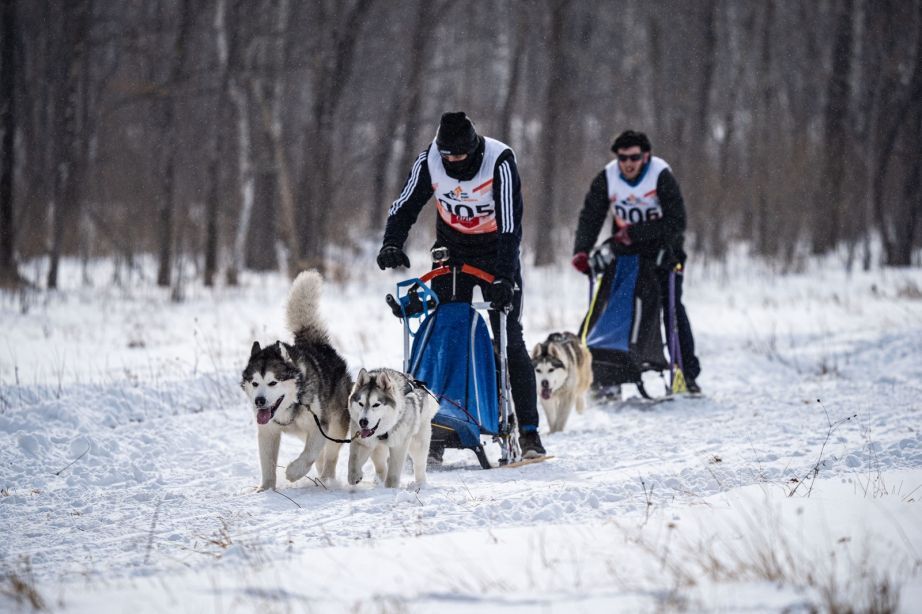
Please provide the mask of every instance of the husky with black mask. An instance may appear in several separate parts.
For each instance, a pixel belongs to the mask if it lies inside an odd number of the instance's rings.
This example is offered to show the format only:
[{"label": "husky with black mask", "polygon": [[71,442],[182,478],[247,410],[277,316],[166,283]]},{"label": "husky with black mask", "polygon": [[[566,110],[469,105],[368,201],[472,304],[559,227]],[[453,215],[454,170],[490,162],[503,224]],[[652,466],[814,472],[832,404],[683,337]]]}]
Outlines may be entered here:
[{"label": "husky with black mask", "polygon": [[301,272],[292,284],[287,307],[288,326],[294,336],[294,344],[279,342],[263,347],[254,341],[248,363],[242,375],[241,385],[250,400],[257,424],[257,435],[262,478],[258,491],[274,489],[281,436],[284,432],[304,442],[302,453],[287,465],[285,473],[287,479],[293,482],[306,475],[316,461],[320,480],[329,481],[334,479],[340,443],[329,439],[344,439],[348,425],[347,400],[351,382],[345,361],[331,345],[325,327],[319,317],[319,302],[322,280],[316,271]]}]

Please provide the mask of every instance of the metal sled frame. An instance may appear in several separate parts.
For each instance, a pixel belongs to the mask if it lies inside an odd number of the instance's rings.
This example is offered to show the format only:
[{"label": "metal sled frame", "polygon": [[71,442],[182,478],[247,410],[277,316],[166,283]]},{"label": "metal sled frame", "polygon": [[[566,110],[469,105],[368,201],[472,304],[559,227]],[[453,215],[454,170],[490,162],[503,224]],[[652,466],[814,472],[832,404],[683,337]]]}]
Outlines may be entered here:
[{"label": "metal sled frame", "polygon": [[[675,290],[676,276],[682,274],[684,269],[682,263],[677,263],[669,270],[667,302],[665,306],[669,315],[669,325],[664,320],[663,324],[666,329],[666,344],[669,355],[669,369],[670,375],[666,390],[665,396],[669,396],[687,392],[678,331],[678,326],[675,305]],[[589,291],[588,295],[590,314],[596,303],[598,286],[605,269],[616,259],[607,240],[592,253],[590,260],[592,269],[589,278]],[[644,399],[658,400],[647,392],[642,380],[638,380],[635,384],[640,394]],[[646,367],[639,365],[641,372],[650,371],[657,371],[663,377],[663,369]],[[583,335],[582,342],[585,347],[587,337]]]},{"label": "metal sled frame", "polygon": [[[459,273],[469,275],[490,283],[495,279],[493,275],[476,267],[466,264],[446,264],[431,270],[419,277],[406,280],[397,284],[397,299],[388,294],[387,301],[395,315],[401,318],[403,329],[403,370],[412,375],[417,365],[410,365],[411,353],[410,338],[418,333],[411,330],[410,319],[428,317],[434,301],[433,313],[440,301],[427,285],[432,279],[446,275],[452,275],[452,296],[456,294],[457,277]],[[492,435],[493,441],[499,444],[501,452],[499,464],[503,466],[521,460],[521,453],[511,405],[511,388],[508,371],[507,344],[507,311],[499,311],[499,361],[500,373],[498,433]],[[492,467],[481,444],[473,449],[482,468],[487,469]],[[409,312],[406,306],[415,301],[410,295],[422,291],[424,298],[420,301],[423,311]],[[471,307],[479,312],[493,310],[489,302],[471,302]],[[426,343],[433,327],[428,327],[422,342]],[[475,397],[479,399],[480,391],[476,390]],[[400,293],[405,287],[406,293]]]}]

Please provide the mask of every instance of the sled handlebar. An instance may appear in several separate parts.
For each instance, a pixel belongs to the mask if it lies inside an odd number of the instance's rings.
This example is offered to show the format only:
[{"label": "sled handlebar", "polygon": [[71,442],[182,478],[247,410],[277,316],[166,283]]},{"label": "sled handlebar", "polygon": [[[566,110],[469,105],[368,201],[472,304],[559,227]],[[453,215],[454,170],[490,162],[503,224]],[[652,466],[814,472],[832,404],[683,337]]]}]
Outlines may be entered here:
[{"label": "sled handlebar", "polygon": [[[460,268],[460,272],[480,279],[490,284],[495,280],[495,276],[477,267],[467,264],[463,264]],[[422,282],[427,282],[434,278],[452,273],[453,266],[443,265],[426,273],[419,278]]]}]

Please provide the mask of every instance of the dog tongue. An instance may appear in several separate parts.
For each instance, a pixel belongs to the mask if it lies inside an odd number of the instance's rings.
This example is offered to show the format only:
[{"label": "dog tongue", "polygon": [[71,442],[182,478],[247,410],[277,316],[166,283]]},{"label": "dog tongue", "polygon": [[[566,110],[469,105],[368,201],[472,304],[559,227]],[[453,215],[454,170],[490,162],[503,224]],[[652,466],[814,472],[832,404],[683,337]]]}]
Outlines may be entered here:
[{"label": "dog tongue", "polygon": [[256,419],[257,419],[257,423],[262,425],[267,424],[270,420],[272,415],[270,409],[260,409],[257,414]]},{"label": "dog tongue", "polygon": [[362,438],[366,438],[369,437],[374,434],[374,430],[370,429],[362,429],[360,434]]},{"label": "dog tongue", "polygon": [[541,390],[541,397],[546,400],[550,399],[552,395],[552,391],[548,385],[542,385]]}]

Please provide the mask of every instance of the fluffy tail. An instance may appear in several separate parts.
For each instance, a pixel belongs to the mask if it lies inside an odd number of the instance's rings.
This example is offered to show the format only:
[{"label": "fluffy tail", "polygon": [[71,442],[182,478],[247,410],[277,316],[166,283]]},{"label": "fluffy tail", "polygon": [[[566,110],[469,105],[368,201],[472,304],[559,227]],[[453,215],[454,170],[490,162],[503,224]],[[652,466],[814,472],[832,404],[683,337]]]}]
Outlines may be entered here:
[{"label": "fluffy tail", "polygon": [[288,328],[293,333],[296,343],[306,343],[327,342],[327,332],[319,316],[319,302],[323,282],[320,274],[314,270],[300,272],[291,286],[286,312]]}]

